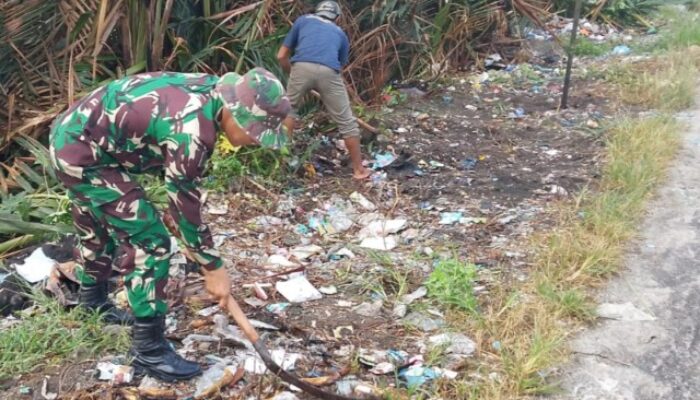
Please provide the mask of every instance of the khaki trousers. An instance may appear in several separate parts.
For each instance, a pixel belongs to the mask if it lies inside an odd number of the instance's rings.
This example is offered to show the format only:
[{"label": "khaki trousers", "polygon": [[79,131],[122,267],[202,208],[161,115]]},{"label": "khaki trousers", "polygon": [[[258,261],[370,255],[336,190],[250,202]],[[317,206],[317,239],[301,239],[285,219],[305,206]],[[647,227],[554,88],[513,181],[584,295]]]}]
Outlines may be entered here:
[{"label": "khaki trousers", "polygon": [[295,62],[292,67],[287,89],[287,94],[293,106],[292,116],[298,117],[297,110],[304,96],[309,90],[314,89],[321,95],[321,99],[332,119],[336,123],[343,138],[360,137],[360,132],[357,122],[352,112],[348,94],[341,74],[330,68],[320,64],[301,62]]}]

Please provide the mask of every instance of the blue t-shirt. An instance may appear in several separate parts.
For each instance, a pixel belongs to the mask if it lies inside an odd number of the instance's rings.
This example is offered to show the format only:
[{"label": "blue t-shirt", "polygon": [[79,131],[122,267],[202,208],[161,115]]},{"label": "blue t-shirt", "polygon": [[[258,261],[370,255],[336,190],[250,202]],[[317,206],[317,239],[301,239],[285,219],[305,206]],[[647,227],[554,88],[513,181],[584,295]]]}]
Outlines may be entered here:
[{"label": "blue t-shirt", "polygon": [[290,62],[306,62],[324,65],[339,72],[348,61],[349,49],[349,41],[347,35],[332,21],[310,14],[297,19],[285,39],[283,45],[295,52]]}]

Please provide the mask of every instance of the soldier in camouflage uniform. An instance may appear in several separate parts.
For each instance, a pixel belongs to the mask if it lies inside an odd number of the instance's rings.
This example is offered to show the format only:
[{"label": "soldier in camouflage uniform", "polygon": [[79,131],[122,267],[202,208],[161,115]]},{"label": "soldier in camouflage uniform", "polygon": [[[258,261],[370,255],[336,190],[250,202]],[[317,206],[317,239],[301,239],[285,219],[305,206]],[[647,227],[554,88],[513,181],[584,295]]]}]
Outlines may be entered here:
[{"label": "soldier in camouflage uniform", "polygon": [[[114,81],[92,92],[57,118],[51,129],[50,151],[56,174],[68,189],[74,223],[80,237],[77,257],[81,264],[77,275],[81,282],[80,300],[84,307],[101,312],[107,321],[133,324],[132,352],[135,366],[163,380],[188,379],[201,373],[200,367],[176,354],[164,339],[164,316],[167,310],[165,289],[172,254],[170,237],[157,210],[146,198],[143,188],[134,180],[134,174],[163,174],[169,197],[168,213],[176,224],[191,255],[202,266],[207,290],[224,307],[226,303],[231,285],[222,261],[214,247],[210,230],[201,219],[202,200],[198,187],[208,160],[214,149],[218,132],[223,131],[233,145],[259,145],[278,149],[285,144],[287,137],[281,123],[290,110],[290,103],[280,82],[267,70],[256,68],[242,76],[230,72],[220,77],[202,74],[168,73],[141,74]],[[132,315],[107,301],[108,278],[113,268],[123,274]]]}]

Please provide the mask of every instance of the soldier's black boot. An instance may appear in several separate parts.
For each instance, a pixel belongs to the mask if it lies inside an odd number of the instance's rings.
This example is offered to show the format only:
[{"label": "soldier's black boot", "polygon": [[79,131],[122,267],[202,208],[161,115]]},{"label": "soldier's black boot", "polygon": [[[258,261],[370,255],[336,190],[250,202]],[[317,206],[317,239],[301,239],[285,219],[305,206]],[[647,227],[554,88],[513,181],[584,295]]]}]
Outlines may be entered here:
[{"label": "soldier's black boot", "polygon": [[166,340],[164,336],[165,329],[164,316],[149,318],[137,318],[132,328],[132,345],[130,353],[133,358],[132,364],[135,368],[137,373],[145,373],[167,382],[172,382],[178,380],[188,380],[202,373],[200,366],[196,363],[187,360],[178,355]]},{"label": "soldier's black boot", "polygon": [[134,325],[134,317],[128,310],[124,310],[116,307],[113,303],[108,300],[108,281],[104,282],[99,282],[94,285],[81,285],[79,293],[79,304],[85,308],[99,313],[105,323],[109,324]]}]

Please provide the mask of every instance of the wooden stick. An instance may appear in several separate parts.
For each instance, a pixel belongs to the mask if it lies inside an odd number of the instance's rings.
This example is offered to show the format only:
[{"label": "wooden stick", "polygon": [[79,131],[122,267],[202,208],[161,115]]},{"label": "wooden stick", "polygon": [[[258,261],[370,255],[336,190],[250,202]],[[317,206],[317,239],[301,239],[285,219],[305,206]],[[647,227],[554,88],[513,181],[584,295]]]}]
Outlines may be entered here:
[{"label": "wooden stick", "polygon": [[283,380],[318,398],[325,400],[353,400],[355,399],[325,391],[311,384],[300,379],[294,375],[286,371],[274,362],[269,352],[266,347],[262,342],[255,328],[252,326],[233,296],[229,296],[227,307],[228,312],[249,340],[250,340],[266,366],[269,370]]},{"label": "wooden stick", "polygon": [[568,108],[568,102],[571,80],[571,75],[574,56],[574,48],[577,38],[579,21],[582,4],[582,0],[576,0],[574,12],[574,17],[571,38],[568,50],[568,54],[566,70],[564,83],[560,107],[562,109]]},{"label": "wooden stick", "polygon": [[[356,116],[356,120],[361,127],[368,131],[372,133],[377,134],[379,133],[379,129],[376,128],[370,125],[362,119]],[[310,90],[311,94],[315,97],[319,99],[321,99],[321,95],[315,90]]]}]

